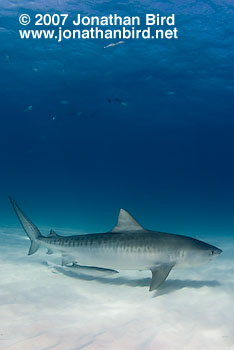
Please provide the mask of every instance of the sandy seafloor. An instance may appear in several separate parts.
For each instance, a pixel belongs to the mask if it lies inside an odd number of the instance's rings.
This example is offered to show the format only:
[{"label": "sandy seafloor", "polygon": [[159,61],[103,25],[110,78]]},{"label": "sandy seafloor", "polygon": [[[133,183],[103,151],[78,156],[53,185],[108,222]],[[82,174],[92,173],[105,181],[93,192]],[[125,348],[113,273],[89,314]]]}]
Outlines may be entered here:
[{"label": "sandy seafloor", "polygon": [[[67,0],[0,0],[0,167],[0,350],[211,350],[234,350],[234,240],[233,231],[234,165],[233,161],[234,147],[234,91],[233,0],[116,1],[94,0],[85,1]],[[178,233],[190,232],[192,237],[200,231],[198,238],[223,249],[223,253],[207,265],[191,269],[173,270],[168,279],[157,292],[149,293],[150,272],[126,271],[114,276],[96,279],[70,277],[52,268],[50,264],[59,264],[60,258],[56,255],[46,255],[46,250],[42,248],[32,256],[27,256],[30,243],[5,201],[8,194],[19,200],[36,223],[42,219],[42,228],[50,223],[59,234],[75,233],[74,226],[77,222],[89,232],[114,224],[114,213],[121,207],[127,208],[149,228]],[[178,41],[127,41],[122,45],[103,49],[112,41],[65,41],[60,44],[54,41],[20,40],[19,35],[19,15],[24,14],[47,13],[78,13],[101,16],[116,12],[122,15],[142,15],[149,12],[167,15],[175,13],[179,36]],[[67,230],[56,230],[64,224]],[[44,227],[43,233],[48,234],[50,229]]]},{"label": "sandy seafloor", "polygon": [[1,263],[0,278],[1,282],[0,297],[1,306],[0,319],[0,348],[12,350],[50,350],[109,349],[113,350],[126,349],[130,350],[177,349],[234,349],[234,245],[234,241],[228,238],[197,237],[223,249],[223,253],[207,265],[191,269],[173,270],[164,284],[157,292],[149,293],[150,272],[123,271],[114,277],[92,278],[76,278],[60,273],[46,263],[60,264],[59,254],[46,255],[44,247],[32,256],[27,256],[29,241],[24,235],[21,229],[13,227],[2,227],[0,237],[0,259]]}]

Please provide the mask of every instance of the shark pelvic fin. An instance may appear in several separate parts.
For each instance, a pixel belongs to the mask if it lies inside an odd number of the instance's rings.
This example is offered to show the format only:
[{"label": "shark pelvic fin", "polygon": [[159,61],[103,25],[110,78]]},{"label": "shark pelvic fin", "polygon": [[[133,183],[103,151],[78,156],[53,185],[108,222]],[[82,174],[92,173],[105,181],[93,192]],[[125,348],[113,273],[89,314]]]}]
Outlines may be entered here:
[{"label": "shark pelvic fin", "polygon": [[46,254],[50,254],[49,255],[53,254],[53,251],[50,249],[49,248]]},{"label": "shark pelvic fin", "polygon": [[120,209],[117,225],[113,228],[111,232],[132,231],[141,231],[145,229],[124,209]]},{"label": "shark pelvic fin", "polygon": [[153,267],[150,269],[152,273],[152,278],[150,287],[149,291],[152,291],[158,288],[165,280],[168,276],[170,272],[174,265],[172,264],[162,264],[162,265],[155,267]]},{"label": "shark pelvic fin", "polygon": [[71,264],[72,264],[76,263],[76,259],[73,257],[69,255],[63,254],[62,256],[62,260],[61,265],[64,266]]}]

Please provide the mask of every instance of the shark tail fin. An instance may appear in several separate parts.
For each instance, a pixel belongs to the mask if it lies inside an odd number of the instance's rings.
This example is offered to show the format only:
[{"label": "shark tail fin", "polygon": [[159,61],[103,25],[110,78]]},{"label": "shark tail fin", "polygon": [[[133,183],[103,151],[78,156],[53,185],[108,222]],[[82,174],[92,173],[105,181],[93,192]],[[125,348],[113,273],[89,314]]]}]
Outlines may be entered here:
[{"label": "shark tail fin", "polygon": [[9,198],[9,199],[18,218],[24,230],[29,238],[30,238],[31,244],[28,254],[28,255],[32,255],[33,254],[38,250],[40,246],[40,242],[38,242],[38,239],[42,236],[40,232],[36,226],[30,221],[19,207],[15,201],[10,197]]},{"label": "shark tail fin", "polygon": [[39,249],[40,245],[38,242],[31,240],[31,243],[29,251],[28,250],[28,255],[32,255],[33,254]]}]

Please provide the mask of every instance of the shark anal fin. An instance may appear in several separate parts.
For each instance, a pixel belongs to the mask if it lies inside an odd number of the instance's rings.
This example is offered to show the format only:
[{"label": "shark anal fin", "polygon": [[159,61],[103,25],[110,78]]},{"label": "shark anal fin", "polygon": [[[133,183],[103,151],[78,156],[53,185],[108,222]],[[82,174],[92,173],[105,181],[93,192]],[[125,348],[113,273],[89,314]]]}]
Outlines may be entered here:
[{"label": "shark anal fin", "polygon": [[50,249],[49,248],[46,254],[53,254],[53,251]]},{"label": "shark anal fin", "polygon": [[172,264],[162,264],[162,265],[155,267],[151,267],[152,277],[151,283],[149,291],[152,291],[158,288],[165,280],[168,276],[170,272],[174,265]]}]

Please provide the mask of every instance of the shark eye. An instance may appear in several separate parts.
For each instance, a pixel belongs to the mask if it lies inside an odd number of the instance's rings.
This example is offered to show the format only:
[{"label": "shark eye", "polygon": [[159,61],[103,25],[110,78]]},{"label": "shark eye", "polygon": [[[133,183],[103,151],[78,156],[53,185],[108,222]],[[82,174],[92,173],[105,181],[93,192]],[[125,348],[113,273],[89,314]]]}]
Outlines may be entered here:
[{"label": "shark eye", "polygon": [[214,253],[213,249],[211,252],[211,255],[215,254]]}]

